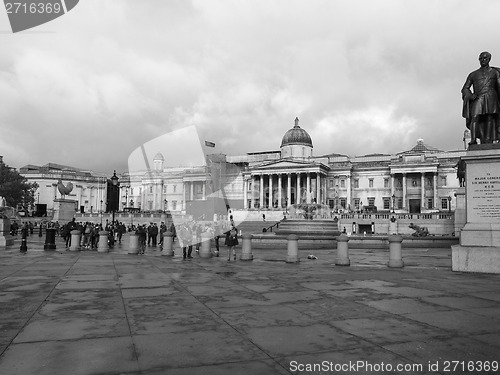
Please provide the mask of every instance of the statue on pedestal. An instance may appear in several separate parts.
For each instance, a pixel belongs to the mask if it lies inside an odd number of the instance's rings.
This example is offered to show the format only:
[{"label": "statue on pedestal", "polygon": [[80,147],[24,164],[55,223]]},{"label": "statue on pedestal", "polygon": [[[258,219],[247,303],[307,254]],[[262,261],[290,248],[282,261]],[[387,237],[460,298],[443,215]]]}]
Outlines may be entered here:
[{"label": "statue on pedestal", "polygon": [[[466,118],[466,126],[471,132],[471,139],[470,144],[477,144],[477,139],[479,139],[481,144],[488,143],[494,143],[498,140],[500,106],[499,100],[500,84],[500,72],[498,68],[490,67],[491,54],[488,52],[482,52],[479,57],[480,68],[469,74],[462,89],[463,109],[462,117]],[[472,86],[473,92],[471,90]]]}]

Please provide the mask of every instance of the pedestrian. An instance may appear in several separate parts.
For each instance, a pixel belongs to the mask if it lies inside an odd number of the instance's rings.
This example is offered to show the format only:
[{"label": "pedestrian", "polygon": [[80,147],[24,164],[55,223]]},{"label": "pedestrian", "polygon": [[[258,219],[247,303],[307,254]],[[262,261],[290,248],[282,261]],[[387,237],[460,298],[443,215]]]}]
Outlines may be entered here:
[{"label": "pedestrian", "polygon": [[155,247],[157,246],[157,239],[159,230],[157,225],[158,224],[154,223],[152,228],[151,231],[152,242],[152,246]]},{"label": "pedestrian", "polygon": [[183,223],[179,229],[179,237],[180,245],[183,251],[183,259],[185,260],[186,258],[191,259],[193,234],[191,229],[187,223]]},{"label": "pedestrian", "polygon": [[137,230],[136,231],[137,236],[138,234],[139,250],[139,254],[145,254],[146,243],[146,239],[147,233],[145,226],[139,225]]},{"label": "pedestrian", "polygon": [[235,262],[236,260],[236,253],[235,246],[238,245],[238,241],[237,230],[235,226],[232,226],[230,230],[226,232],[226,236],[225,243],[228,247],[228,256],[227,261],[230,261],[231,253],[233,254],[234,260]]}]

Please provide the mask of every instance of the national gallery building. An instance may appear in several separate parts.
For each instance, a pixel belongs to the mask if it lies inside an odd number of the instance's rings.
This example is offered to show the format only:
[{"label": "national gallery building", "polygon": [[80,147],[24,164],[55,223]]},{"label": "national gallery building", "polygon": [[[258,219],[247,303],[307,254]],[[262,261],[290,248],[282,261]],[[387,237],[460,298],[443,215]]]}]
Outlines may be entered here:
[{"label": "national gallery building", "polygon": [[[221,198],[229,209],[267,212],[269,219],[280,217],[289,205],[299,203],[318,203],[326,205],[334,212],[367,212],[428,213],[454,210],[455,204],[454,194],[459,185],[456,175],[456,166],[460,157],[465,155],[466,150],[442,151],[430,146],[419,139],[411,149],[394,154],[375,154],[360,156],[351,156],[336,154],[317,156],[313,155],[313,142],[307,131],[299,125],[299,120],[295,119],[294,126],[286,131],[282,139],[279,151],[255,152],[234,156],[220,154],[206,155],[207,165],[196,167],[166,167],[163,155],[159,153],[150,161],[151,170],[119,174],[120,188],[119,206],[121,211],[169,211],[176,214],[197,214],[196,209],[211,197]],[[45,174],[45,180],[37,181],[42,177],[41,170],[48,172],[50,168],[30,166],[20,168],[20,173],[30,181],[38,182],[40,203],[47,205],[49,211],[53,198],[59,198],[56,187],[57,179],[71,177],[76,188],[66,199],[75,199],[76,210],[80,212],[97,212],[107,209],[101,205],[106,199],[106,191],[103,177],[77,171],[72,173],[66,168],[59,177],[55,169]]]}]

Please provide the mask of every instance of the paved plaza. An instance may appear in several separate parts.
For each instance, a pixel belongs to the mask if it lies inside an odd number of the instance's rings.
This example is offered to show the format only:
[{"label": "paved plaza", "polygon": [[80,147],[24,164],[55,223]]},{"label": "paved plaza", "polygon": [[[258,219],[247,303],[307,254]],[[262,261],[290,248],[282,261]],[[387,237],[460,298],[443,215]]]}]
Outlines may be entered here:
[{"label": "paved plaza", "polygon": [[[227,261],[225,256],[184,261],[179,257],[162,257],[159,248],[148,248],[145,255],[127,255],[128,239],[107,254],[94,251],[68,252],[58,237],[56,251],[44,251],[41,237],[29,237],[27,254],[19,253],[19,238],[13,246],[0,250],[0,375],[149,374],[318,374],[469,374],[486,373],[481,368],[492,369],[500,359],[500,275],[456,273],[451,271],[451,249],[403,249],[404,269],[387,269],[388,252],[383,250],[351,250],[351,267],[334,266],[335,250],[300,250],[301,263],[285,264],[286,250],[254,250],[254,261]],[[319,259],[306,259],[312,253]]]}]

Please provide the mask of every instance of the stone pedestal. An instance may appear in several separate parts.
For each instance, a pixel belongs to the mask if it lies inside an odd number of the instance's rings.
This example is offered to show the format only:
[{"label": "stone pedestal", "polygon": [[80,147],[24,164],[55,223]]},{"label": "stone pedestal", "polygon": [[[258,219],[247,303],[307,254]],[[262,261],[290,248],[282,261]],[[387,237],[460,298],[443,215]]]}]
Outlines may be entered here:
[{"label": "stone pedestal", "polygon": [[99,231],[99,239],[97,251],[100,252],[109,252],[108,239],[109,232],[107,231]]},{"label": "stone pedestal", "polygon": [[71,236],[71,244],[69,248],[70,251],[80,251],[81,233],[79,230],[73,230],[70,232]]},{"label": "stone pedestal", "polygon": [[342,234],[337,237],[337,252],[335,260],[335,265],[344,266],[350,266],[349,252],[348,245],[349,238],[346,234]]},{"label": "stone pedestal", "polygon": [[14,243],[14,239],[10,234],[10,220],[7,218],[0,218],[0,247],[4,247],[13,245]]},{"label": "stone pedestal", "polygon": [[57,221],[61,224],[67,223],[71,221],[75,215],[75,209],[77,201],[68,199],[54,199],[54,215],[53,220]]},{"label": "stone pedestal", "polygon": [[252,239],[252,235],[250,234],[243,234],[242,237],[242,251],[240,259],[243,261],[249,261],[253,260],[252,247],[251,241]]},{"label": "stone pedestal", "polygon": [[163,246],[161,254],[165,256],[174,256],[173,243],[173,233],[167,230],[164,234],[163,242]]},{"label": "stone pedestal", "polygon": [[199,253],[200,258],[211,258],[213,255],[211,251],[211,240],[212,236],[211,234],[207,232],[203,232],[201,235],[201,245]]},{"label": "stone pedestal", "polygon": [[452,246],[452,270],[464,272],[500,273],[500,149],[496,148],[488,149],[488,145],[483,145],[481,149],[468,151],[466,156],[462,157],[466,164],[466,177],[465,198],[466,222],[460,233],[460,244]]},{"label": "stone pedestal", "polygon": [[404,266],[402,259],[402,252],[401,248],[403,237],[399,235],[388,235],[389,247],[389,258],[388,267],[395,268],[400,268]]},{"label": "stone pedestal", "polygon": [[46,233],[46,237],[44,246],[44,250],[55,250],[56,248],[55,239],[56,233],[56,229],[52,228],[47,228]]},{"label": "stone pedestal", "polygon": [[300,262],[300,260],[298,252],[298,236],[293,234],[287,237],[288,242],[287,249],[287,255],[286,262],[289,263],[296,263]]}]

